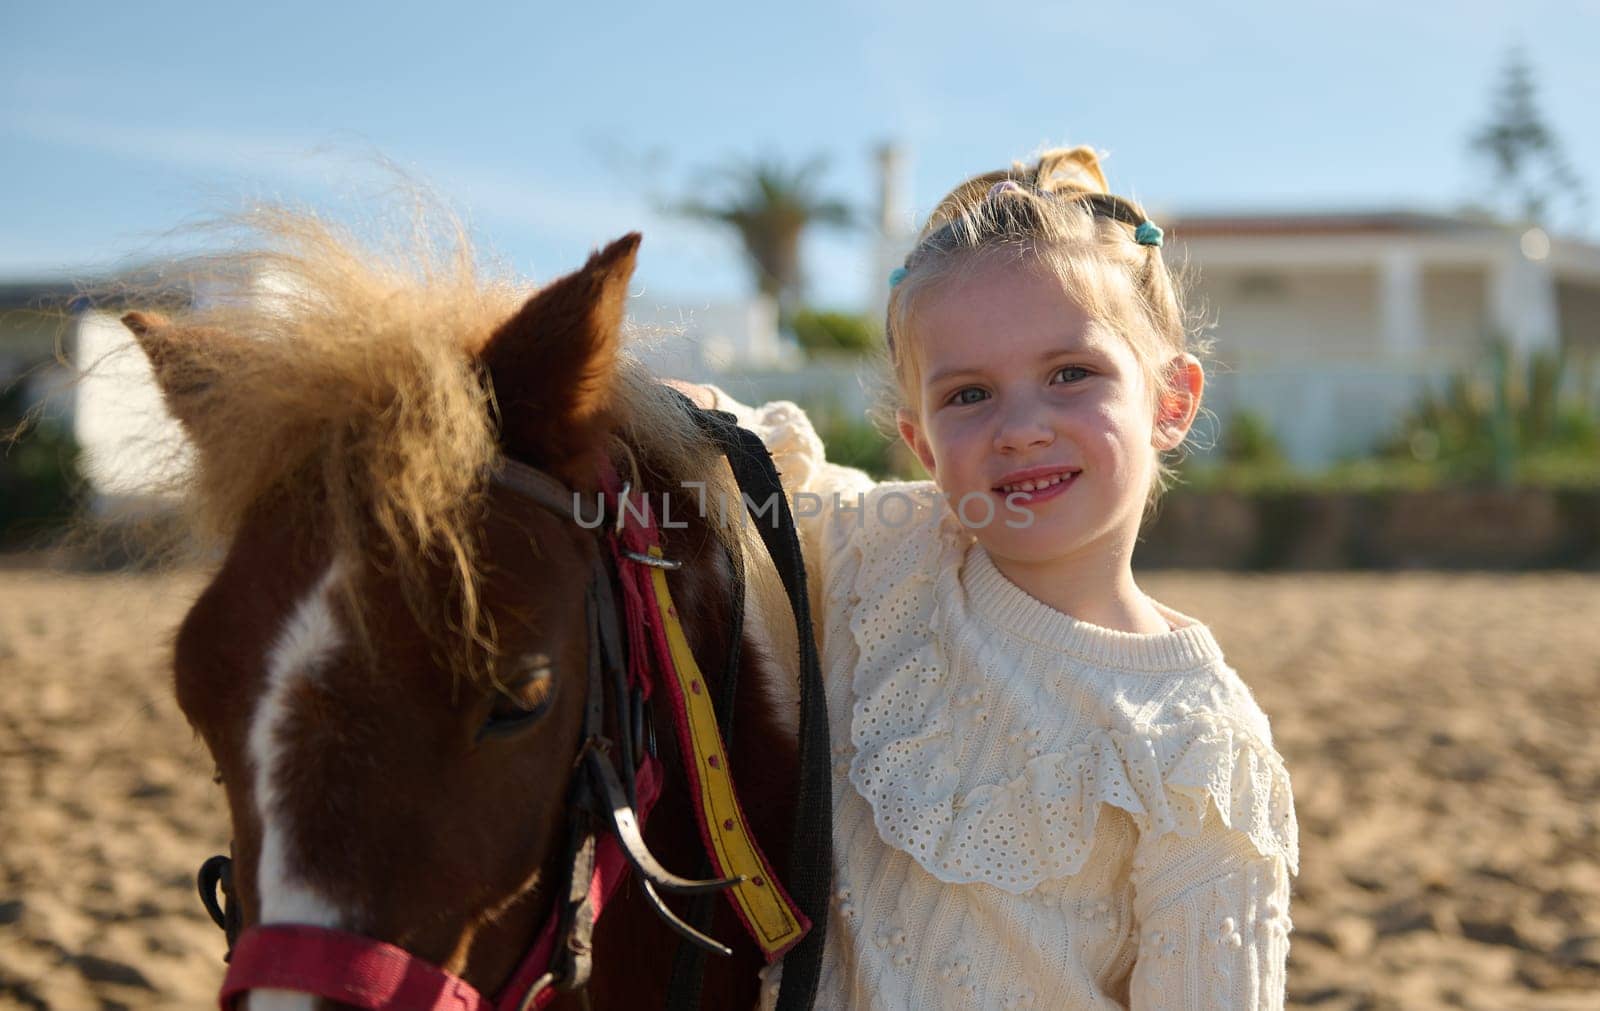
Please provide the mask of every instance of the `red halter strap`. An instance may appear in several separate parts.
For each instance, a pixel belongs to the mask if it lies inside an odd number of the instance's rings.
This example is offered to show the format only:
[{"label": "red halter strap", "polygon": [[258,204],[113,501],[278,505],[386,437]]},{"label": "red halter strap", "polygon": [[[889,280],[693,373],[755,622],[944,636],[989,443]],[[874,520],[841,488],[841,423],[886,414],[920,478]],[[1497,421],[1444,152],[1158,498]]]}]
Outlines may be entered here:
[{"label": "red halter strap", "polygon": [[[279,989],[312,994],[373,1011],[519,1011],[530,989],[548,969],[554,949],[557,921],[553,914],[546,920],[530,950],[493,1003],[464,980],[396,946],[364,936],[326,928],[295,924],[269,924],[250,927],[237,940],[220,995],[220,1011],[232,1011],[239,997],[255,989]],[[598,840],[596,864],[589,888],[597,919],[630,869],[619,844],[610,835]],[[653,758],[638,771],[639,819],[644,821],[661,790],[660,766]],[[530,1007],[543,1008],[554,999],[558,991],[548,988],[536,997]]]},{"label": "red halter strap", "polygon": [[250,990],[277,989],[313,994],[364,1009],[412,1009],[416,1011],[494,1011],[494,1006],[483,999],[477,990],[460,978],[419,959],[399,947],[344,932],[306,925],[270,924],[250,928],[239,937],[221,992],[220,1007],[230,1011],[239,997]]}]

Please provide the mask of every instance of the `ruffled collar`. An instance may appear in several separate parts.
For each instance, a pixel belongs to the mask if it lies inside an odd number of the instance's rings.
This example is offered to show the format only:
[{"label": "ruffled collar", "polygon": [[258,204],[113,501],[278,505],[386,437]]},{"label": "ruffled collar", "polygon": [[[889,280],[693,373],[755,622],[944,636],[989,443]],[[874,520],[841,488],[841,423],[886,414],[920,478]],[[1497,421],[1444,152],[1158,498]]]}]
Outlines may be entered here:
[{"label": "ruffled collar", "polygon": [[851,682],[849,782],[871,806],[879,836],[944,882],[983,882],[1016,894],[1079,870],[1088,858],[1101,808],[1108,804],[1132,813],[1142,831],[1194,834],[1208,815],[1247,835],[1262,854],[1281,854],[1297,869],[1297,830],[1287,772],[1270,744],[1270,730],[1245,685],[1223,664],[1221,650],[1203,625],[1168,609],[1176,631],[1145,636],[1094,626],[1052,609],[1009,582],[942,503],[919,503],[909,526],[891,530],[865,523],[851,540],[859,562],[851,590],[850,629],[857,653]]}]

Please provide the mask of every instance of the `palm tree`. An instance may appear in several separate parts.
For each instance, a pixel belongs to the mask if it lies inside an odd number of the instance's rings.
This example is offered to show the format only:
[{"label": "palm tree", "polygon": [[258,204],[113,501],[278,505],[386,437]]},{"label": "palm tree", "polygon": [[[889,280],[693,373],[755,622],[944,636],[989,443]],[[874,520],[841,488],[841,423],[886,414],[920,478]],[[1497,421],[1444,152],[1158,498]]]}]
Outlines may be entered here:
[{"label": "palm tree", "polygon": [[854,224],[856,214],[847,202],[820,194],[817,184],[827,162],[820,155],[792,168],[771,155],[709,173],[718,196],[707,199],[694,196],[674,204],[670,209],[681,216],[734,228],[742,243],[758,292],[777,300],[781,317],[786,323],[799,305],[804,286],[804,273],[800,259],[800,242],[805,229],[813,224],[844,227]]}]

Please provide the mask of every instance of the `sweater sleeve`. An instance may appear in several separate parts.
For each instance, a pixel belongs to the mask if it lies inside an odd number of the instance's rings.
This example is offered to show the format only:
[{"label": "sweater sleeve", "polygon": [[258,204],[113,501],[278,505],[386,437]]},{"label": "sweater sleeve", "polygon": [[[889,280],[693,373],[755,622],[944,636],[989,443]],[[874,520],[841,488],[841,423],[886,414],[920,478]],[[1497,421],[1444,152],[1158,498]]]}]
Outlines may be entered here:
[{"label": "sweater sleeve", "polygon": [[733,414],[740,425],[759,436],[772,455],[782,485],[790,500],[799,534],[809,583],[816,591],[825,586],[835,560],[860,516],[859,501],[876,484],[865,472],[827,462],[821,440],[804,411],[790,401],[776,401],[753,408],[740,403],[715,386],[708,387],[715,397],[715,409]]},{"label": "sweater sleeve", "polygon": [[1284,1006],[1288,947],[1290,883],[1287,861],[1282,854],[1263,855],[1248,837],[1210,817],[1194,836],[1165,831],[1141,836],[1133,857],[1134,911],[1138,932],[1138,948],[1130,985],[1131,1009],[1280,1009]]}]

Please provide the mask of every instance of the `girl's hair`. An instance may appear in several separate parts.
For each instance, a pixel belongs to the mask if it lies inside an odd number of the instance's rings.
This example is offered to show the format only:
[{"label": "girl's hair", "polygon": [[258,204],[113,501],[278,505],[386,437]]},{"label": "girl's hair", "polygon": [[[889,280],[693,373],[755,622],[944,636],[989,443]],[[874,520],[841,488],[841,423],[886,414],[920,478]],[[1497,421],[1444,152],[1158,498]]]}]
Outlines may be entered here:
[{"label": "girl's hair", "polygon": [[[1128,199],[1110,194],[1097,154],[1089,147],[1047,150],[1032,163],[977,175],[957,186],[936,205],[890,292],[885,325],[887,348],[901,407],[914,408],[919,378],[916,356],[912,351],[916,307],[922,295],[979,261],[1001,261],[1048,271],[1086,314],[1126,339],[1157,397],[1171,382],[1167,364],[1182,353],[1204,354],[1206,348],[1186,322],[1179,281],[1172,276],[1157,244],[1140,244],[1134,233],[1148,219],[1142,209]],[[1158,462],[1150,502],[1171,483],[1172,471],[1164,460]]]}]

